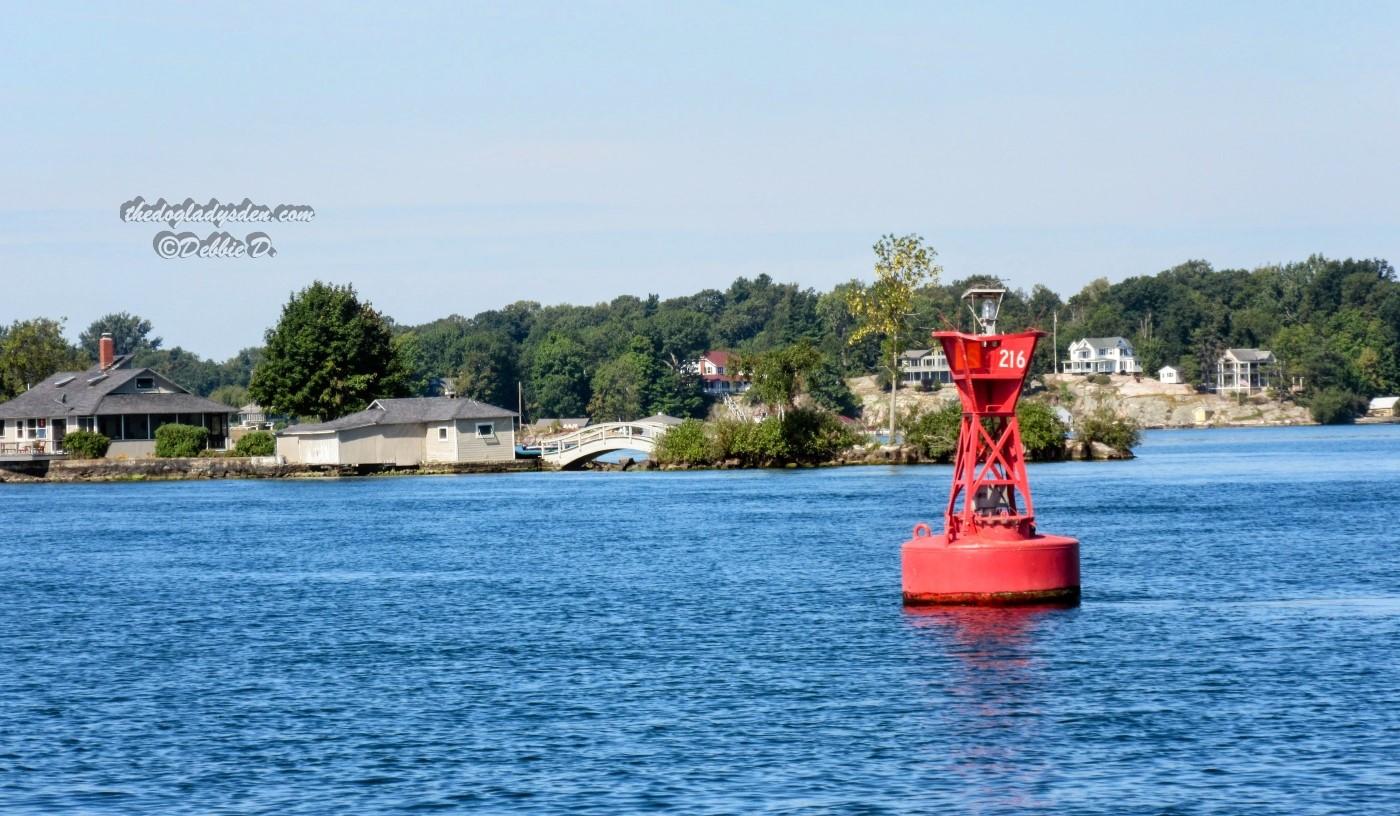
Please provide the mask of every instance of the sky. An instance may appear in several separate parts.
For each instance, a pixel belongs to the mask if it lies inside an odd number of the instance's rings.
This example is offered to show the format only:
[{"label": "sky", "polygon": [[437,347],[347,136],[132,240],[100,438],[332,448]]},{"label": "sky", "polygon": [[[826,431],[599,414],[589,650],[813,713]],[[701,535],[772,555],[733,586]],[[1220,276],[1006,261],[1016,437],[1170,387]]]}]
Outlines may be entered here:
[{"label": "sky", "polygon": [[[1400,4],[1298,3],[597,3],[164,5],[12,4],[0,19],[0,321],[65,316],[71,338],[100,315],[123,310],[148,318],[165,341],[220,360],[259,342],[291,293],[317,279],[349,284],[400,324],[475,313],[520,300],[595,304],[621,294],[679,296],[759,274],[820,289],[871,273],[871,246],[882,233],[919,233],[938,251],[945,281],[989,273],[1026,289],[1040,282],[1068,296],[1093,279],[1151,274],[1193,258],[1239,268],[1325,256],[1400,258]],[[161,225],[121,222],[119,206],[134,198],[310,205],[310,223],[224,226],[234,235],[266,231],[276,257],[161,259],[152,247]],[[179,226],[205,236],[210,224]]]}]

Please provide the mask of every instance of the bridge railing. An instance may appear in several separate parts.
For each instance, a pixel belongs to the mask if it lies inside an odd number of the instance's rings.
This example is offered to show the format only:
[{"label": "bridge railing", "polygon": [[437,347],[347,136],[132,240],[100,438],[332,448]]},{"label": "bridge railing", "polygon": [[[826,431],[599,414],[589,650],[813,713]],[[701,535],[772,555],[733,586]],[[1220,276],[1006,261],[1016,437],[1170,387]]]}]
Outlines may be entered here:
[{"label": "bridge railing", "polygon": [[667,426],[655,425],[648,423],[606,423],[599,425],[586,427],[565,436],[540,442],[539,447],[542,456],[559,456],[597,442],[626,442],[643,443],[650,448],[658,438],[668,430]]}]

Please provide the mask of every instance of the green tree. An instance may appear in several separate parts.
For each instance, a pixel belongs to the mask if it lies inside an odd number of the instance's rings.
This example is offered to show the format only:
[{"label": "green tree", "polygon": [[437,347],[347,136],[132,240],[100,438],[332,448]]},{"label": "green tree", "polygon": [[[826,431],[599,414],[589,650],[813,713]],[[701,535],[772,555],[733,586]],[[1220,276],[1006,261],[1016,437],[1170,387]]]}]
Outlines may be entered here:
[{"label": "green tree", "polygon": [[1350,423],[1365,410],[1366,403],[1365,399],[1354,393],[1338,387],[1328,387],[1317,391],[1309,398],[1309,410],[1314,420],[1321,424],[1343,424]]},{"label": "green tree", "polygon": [[803,393],[807,382],[822,360],[820,352],[808,341],[803,341],[769,352],[741,354],[734,361],[735,370],[749,378],[750,386],[746,396],[750,402],[776,407],[780,416],[794,405],[799,394]]},{"label": "green tree", "polygon": [[99,342],[103,333],[111,333],[116,353],[127,354],[145,350],[155,350],[161,347],[162,341],[161,337],[151,337],[152,325],[150,321],[125,312],[106,314],[94,321],[79,336],[79,347],[95,361],[99,355]]},{"label": "green tree", "polygon": [[636,351],[630,351],[598,367],[592,378],[592,394],[588,407],[589,415],[598,421],[626,421],[642,417],[647,406],[653,378],[652,361],[645,355]]},{"label": "green tree", "polygon": [[457,391],[462,396],[498,406],[513,406],[516,402],[516,384],[520,381],[515,358],[515,347],[506,334],[496,332],[469,335],[465,340],[460,369],[456,382]]},{"label": "green tree", "polygon": [[361,409],[375,398],[405,396],[409,393],[409,369],[396,351],[388,321],[368,304],[360,301],[352,287],[316,282],[290,297],[276,326],[266,332],[263,359],[254,371],[249,388],[250,395],[269,412],[302,416],[316,416],[326,421]]},{"label": "green tree", "polygon": [[250,399],[248,391],[245,387],[237,385],[223,385],[213,390],[208,396],[212,400],[237,409],[249,403]]},{"label": "green tree", "polygon": [[905,334],[907,318],[912,308],[914,291],[927,282],[936,281],[940,269],[933,262],[937,252],[925,245],[920,235],[883,236],[873,247],[876,256],[875,273],[876,279],[870,286],[850,291],[847,305],[858,324],[847,341],[853,345],[868,336],[881,336],[883,357],[889,362],[890,384],[890,440],[894,440],[896,419],[896,393],[899,375],[898,358],[901,351],[901,337]]},{"label": "green tree", "polygon": [[936,409],[921,411],[916,407],[904,416],[900,424],[904,427],[904,442],[918,449],[924,458],[936,461],[950,461],[956,451],[962,417],[962,407],[958,401],[950,401]]},{"label": "green tree", "polygon": [[56,372],[87,369],[89,364],[84,356],[63,337],[63,322],[44,318],[17,321],[9,326],[0,340],[0,395],[6,400],[24,391]]},{"label": "green tree", "polygon": [[535,417],[547,416],[562,417],[582,415],[589,401],[589,376],[584,349],[580,343],[563,333],[551,332],[534,350],[530,367],[529,394]]},{"label": "green tree", "polygon": [[1063,457],[1068,429],[1055,413],[1053,408],[1046,403],[1038,400],[1024,400],[1018,404],[1016,413],[1024,447],[1029,458],[1038,460],[1057,459]]}]

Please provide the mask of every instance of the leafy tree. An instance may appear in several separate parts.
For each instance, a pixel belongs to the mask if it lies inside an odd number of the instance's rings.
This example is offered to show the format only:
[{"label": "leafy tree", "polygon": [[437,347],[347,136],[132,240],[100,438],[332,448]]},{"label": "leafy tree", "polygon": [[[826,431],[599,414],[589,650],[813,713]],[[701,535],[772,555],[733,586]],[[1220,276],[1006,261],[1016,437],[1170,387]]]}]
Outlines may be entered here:
[{"label": "leafy tree", "polygon": [[664,464],[675,464],[698,465],[712,464],[721,458],[716,449],[714,442],[709,436],[705,423],[696,419],[686,419],[680,424],[669,429],[658,442],[655,455],[658,462]]},{"label": "leafy tree", "polygon": [[462,396],[498,406],[510,406],[516,402],[516,384],[520,379],[515,358],[515,348],[508,335],[500,332],[491,332],[471,335],[465,338],[460,370],[456,382],[457,391]]},{"label": "leafy tree", "polygon": [[1309,401],[1309,410],[1314,420],[1321,424],[1341,424],[1350,423],[1365,410],[1366,400],[1355,393],[1336,387],[1328,387],[1313,394]]},{"label": "leafy tree", "polygon": [[530,365],[531,401],[535,416],[577,416],[583,413],[589,401],[589,375],[584,350],[581,344],[564,334],[555,332],[545,338],[534,351]]},{"label": "leafy tree", "polygon": [[805,386],[806,392],[817,406],[845,416],[855,417],[859,412],[860,407],[844,378],[842,369],[831,357],[823,357],[819,364],[807,376]]},{"label": "leafy tree", "polygon": [[17,321],[9,326],[0,340],[0,396],[8,399],[24,391],[56,372],[86,369],[90,365],[84,356],[62,336],[63,322],[44,318]]},{"label": "leafy tree", "polygon": [[901,421],[904,431],[905,443],[918,449],[924,458],[935,461],[950,461],[956,451],[962,417],[962,407],[958,401],[950,401],[936,409],[921,411],[916,407],[906,414]]},{"label": "leafy tree", "polygon": [[645,410],[649,414],[660,413],[682,418],[702,416],[706,407],[698,375],[686,369],[673,369],[663,366],[652,385],[650,406]]},{"label": "leafy tree", "polygon": [[598,367],[592,377],[592,395],[588,407],[589,415],[596,420],[623,421],[643,417],[653,380],[652,361],[645,355],[635,351],[631,351]]},{"label": "leafy tree", "polygon": [[240,408],[249,403],[250,399],[248,391],[245,387],[237,385],[223,385],[213,390],[209,395],[210,399],[231,407]]},{"label": "leafy tree", "polygon": [[409,394],[409,370],[392,341],[389,323],[367,303],[362,303],[352,287],[316,282],[290,297],[276,326],[266,332],[264,358],[255,370],[249,388],[250,395],[269,412],[332,419],[361,409],[375,398],[402,396]]},{"label": "leafy tree", "polygon": [[901,351],[901,337],[905,334],[907,318],[911,311],[914,291],[928,281],[935,281],[940,270],[933,262],[937,252],[925,246],[921,236],[911,234],[898,237],[891,235],[883,236],[873,247],[876,257],[875,272],[876,280],[867,287],[851,291],[848,297],[848,307],[857,320],[857,326],[848,339],[848,343],[856,343],[868,336],[883,337],[882,352],[889,365],[891,397],[890,422],[890,440],[894,439],[896,418],[895,401],[898,382],[898,356]]},{"label": "leafy tree", "polygon": [[736,370],[750,379],[750,387],[746,395],[750,402],[777,407],[780,415],[795,404],[797,396],[802,393],[807,382],[822,360],[821,354],[810,342],[803,340],[795,344],[768,352],[738,356],[733,363]]},{"label": "leafy tree", "polygon": [[1091,414],[1076,419],[1076,441],[1087,450],[1093,443],[1097,442],[1119,451],[1127,451],[1140,442],[1140,429],[1136,422],[1130,418],[1117,416],[1108,407],[1101,407]]},{"label": "leafy tree", "polygon": [[126,354],[144,350],[155,350],[161,347],[162,341],[161,337],[151,337],[152,325],[150,321],[125,312],[106,314],[94,321],[79,336],[79,347],[83,350],[94,360],[98,359],[100,338],[105,333],[111,333],[117,354]]},{"label": "leafy tree", "polygon": [[1038,460],[1057,459],[1063,457],[1068,429],[1055,413],[1051,406],[1039,400],[1024,400],[1017,405],[1017,416],[1022,438],[1022,443],[1029,458]]}]

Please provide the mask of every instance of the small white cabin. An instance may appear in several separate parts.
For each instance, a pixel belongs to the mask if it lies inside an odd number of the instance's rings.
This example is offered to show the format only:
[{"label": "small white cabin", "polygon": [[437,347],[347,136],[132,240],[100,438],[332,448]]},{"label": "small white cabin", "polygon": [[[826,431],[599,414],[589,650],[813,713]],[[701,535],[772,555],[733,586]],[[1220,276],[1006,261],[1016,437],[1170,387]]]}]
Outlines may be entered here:
[{"label": "small white cabin", "polygon": [[1181,379],[1180,374],[1177,368],[1170,366],[1162,366],[1158,372],[1158,381],[1165,384],[1181,384]]}]

